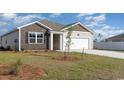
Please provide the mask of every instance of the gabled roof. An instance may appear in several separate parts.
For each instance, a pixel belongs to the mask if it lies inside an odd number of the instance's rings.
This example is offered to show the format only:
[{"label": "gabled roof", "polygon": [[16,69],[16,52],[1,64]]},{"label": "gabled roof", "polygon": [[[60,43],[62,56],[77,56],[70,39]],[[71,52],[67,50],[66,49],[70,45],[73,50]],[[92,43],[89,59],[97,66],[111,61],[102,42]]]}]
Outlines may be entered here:
[{"label": "gabled roof", "polygon": [[36,22],[33,22],[23,25],[19,27],[17,27],[18,29],[21,28],[31,25],[36,23],[50,30],[54,30],[53,29],[42,23],[38,21],[34,21]]},{"label": "gabled roof", "polygon": [[15,31],[18,31],[19,28],[22,28],[36,23],[43,26],[48,29],[50,30],[57,31],[62,31],[67,30],[67,29],[72,27],[76,25],[80,25],[87,30],[92,33],[93,33],[93,31],[81,23],[79,22],[73,23],[66,25],[54,22],[47,20],[43,20],[41,21],[37,21],[26,24],[19,27],[16,27],[18,28],[14,30],[3,35],[1,36],[4,36]]},{"label": "gabled roof", "polygon": [[124,33],[114,36],[110,37],[104,40],[109,40],[112,39],[110,40],[115,39],[123,39],[124,41]]},{"label": "gabled roof", "polygon": [[65,25],[58,23],[47,20],[41,20],[43,21],[38,21],[41,23],[47,26],[55,31],[58,31],[62,29]]},{"label": "gabled roof", "polygon": [[66,30],[74,26],[79,25],[83,27],[85,29],[93,34],[93,31],[80,22],[76,22],[76,23],[69,24],[67,25],[62,29],[61,28],[61,32],[63,30]]},{"label": "gabled roof", "polygon": [[19,30],[15,28],[14,30],[13,28],[13,30],[6,33],[0,36],[2,37],[12,33],[17,31]]}]

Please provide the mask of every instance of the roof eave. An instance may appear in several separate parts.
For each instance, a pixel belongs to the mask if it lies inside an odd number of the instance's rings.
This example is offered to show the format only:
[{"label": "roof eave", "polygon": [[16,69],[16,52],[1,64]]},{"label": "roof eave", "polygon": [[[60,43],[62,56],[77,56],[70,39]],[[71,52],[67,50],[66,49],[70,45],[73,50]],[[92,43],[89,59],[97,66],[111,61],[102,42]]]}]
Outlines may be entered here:
[{"label": "roof eave", "polygon": [[78,22],[65,28],[61,29],[61,31],[65,31],[67,29],[71,27],[79,24],[83,27],[89,31],[93,34],[94,32],[90,29],[84,25],[80,22]]},{"label": "roof eave", "polygon": [[36,23],[41,25],[46,28],[50,30],[54,30],[53,29],[47,26],[42,23],[38,22],[40,21],[34,21],[36,22],[29,23],[25,25],[23,25],[19,27],[16,28],[18,29],[31,25]]}]

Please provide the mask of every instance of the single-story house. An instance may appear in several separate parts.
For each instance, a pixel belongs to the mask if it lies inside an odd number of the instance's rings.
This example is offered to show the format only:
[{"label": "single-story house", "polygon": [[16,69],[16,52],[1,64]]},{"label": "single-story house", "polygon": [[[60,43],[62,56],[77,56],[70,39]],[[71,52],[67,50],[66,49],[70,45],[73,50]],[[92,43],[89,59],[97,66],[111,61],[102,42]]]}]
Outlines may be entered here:
[{"label": "single-story house", "polygon": [[120,34],[109,38],[105,39],[105,42],[124,42],[124,33],[122,34]]},{"label": "single-story house", "polygon": [[100,49],[114,50],[124,50],[124,33],[122,34],[121,34],[114,36],[108,38],[101,42],[95,42],[94,44],[95,48]]},{"label": "single-story house", "polygon": [[71,37],[72,43],[70,47],[71,50],[80,49],[93,49],[93,32],[88,28],[84,25],[82,23],[78,22],[66,25],[65,25],[58,23],[47,20],[43,20],[41,21],[37,21],[18,27],[14,30],[1,36],[1,44],[4,48],[9,47],[12,49],[18,49],[19,51],[24,50],[46,50],[44,49],[53,50],[65,50],[65,46],[67,39],[66,39],[68,31],[71,29],[72,32]]}]

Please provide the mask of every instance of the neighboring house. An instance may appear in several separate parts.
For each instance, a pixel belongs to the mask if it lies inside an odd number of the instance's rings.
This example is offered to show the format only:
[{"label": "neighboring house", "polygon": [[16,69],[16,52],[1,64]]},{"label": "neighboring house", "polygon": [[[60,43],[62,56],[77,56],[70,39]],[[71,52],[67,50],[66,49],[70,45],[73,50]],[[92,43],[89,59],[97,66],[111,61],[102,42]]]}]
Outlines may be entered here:
[{"label": "neighboring house", "polygon": [[114,50],[124,50],[124,34],[119,34],[121,35],[115,35],[117,36],[110,37],[101,42],[95,42],[94,44],[95,48],[100,49]]},{"label": "neighboring house", "polygon": [[24,50],[47,50],[45,49],[52,50],[65,50],[66,37],[68,32],[71,29],[73,31],[71,36],[72,42],[72,44],[70,48],[71,50],[80,49],[93,49],[93,35],[92,31],[81,23],[79,22],[67,25],[64,25],[57,23],[46,20],[41,20],[43,21],[38,21],[34,22],[18,27],[14,30],[10,32],[5,34],[6,35],[1,36],[1,43],[4,48],[10,47],[12,49],[18,49],[19,51]]},{"label": "neighboring house", "polygon": [[124,33],[122,34],[120,34],[109,38],[105,39],[105,42],[124,42]]}]

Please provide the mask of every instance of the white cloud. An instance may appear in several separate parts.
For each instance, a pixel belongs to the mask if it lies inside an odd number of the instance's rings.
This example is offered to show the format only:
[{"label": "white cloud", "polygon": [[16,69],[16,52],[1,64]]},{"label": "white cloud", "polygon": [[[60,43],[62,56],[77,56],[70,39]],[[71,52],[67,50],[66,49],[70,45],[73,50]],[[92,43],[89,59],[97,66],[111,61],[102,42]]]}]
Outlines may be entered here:
[{"label": "white cloud", "polygon": [[54,13],[49,16],[53,18],[61,16],[63,14],[61,13]]},{"label": "white cloud", "polygon": [[99,33],[102,34],[103,37],[101,38],[103,39],[116,35],[123,33],[124,33],[124,30],[119,28],[120,27],[114,27],[107,24],[106,23],[106,14],[100,14],[96,16],[86,16],[84,19],[87,26],[91,28],[95,31],[95,38],[99,38],[97,36]]},{"label": "white cloud", "polygon": [[92,21],[96,22],[100,22],[98,23],[103,22],[106,20],[106,15],[104,14],[100,14],[100,15],[92,18]]},{"label": "white cloud", "polygon": [[9,20],[14,18],[18,15],[14,13],[3,13],[1,14],[0,15],[2,18],[2,19],[7,20]]},{"label": "white cloud", "polygon": [[84,17],[94,15],[96,13],[81,13],[75,16],[80,19]]},{"label": "white cloud", "polygon": [[113,36],[123,33],[124,33],[124,30],[122,29],[116,29],[113,27],[107,26],[109,27],[105,26],[106,28],[105,30],[104,27],[99,29],[94,29],[95,33],[95,35],[96,37],[98,33],[102,34],[103,37],[101,38],[103,39]]},{"label": "white cloud", "polygon": [[91,20],[93,17],[94,16],[86,16],[84,19],[87,21]]},{"label": "white cloud", "polygon": [[14,19],[14,23],[17,24],[24,24],[30,22],[34,19],[37,20],[41,20],[46,18],[40,15],[36,15],[34,14],[32,15],[20,16],[15,17]]},{"label": "white cloud", "polygon": [[3,27],[8,25],[8,23],[3,21],[0,21],[0,27]]},{"label": "white cloud", "polygon": [[[94,29],[95,28],[99,28],[103,27],[106,21],[106,14],[96,14],[98,15],[93,16],[95,15],[89,15],[84,17],[85,24],[90,27]],[[109,28],[107,26],[104,28]]]},{"label": "white cloud", "polygon": [[106,14],[101,14],[97,16],[89,16],[85,17],[85,20],[90,22],[97,23],[101,23],[105,22],[106,18]]},{"label": "white cloud", "polygon": [[103,29],[109,29],[112,28],[108,25],[104,25]]}]

